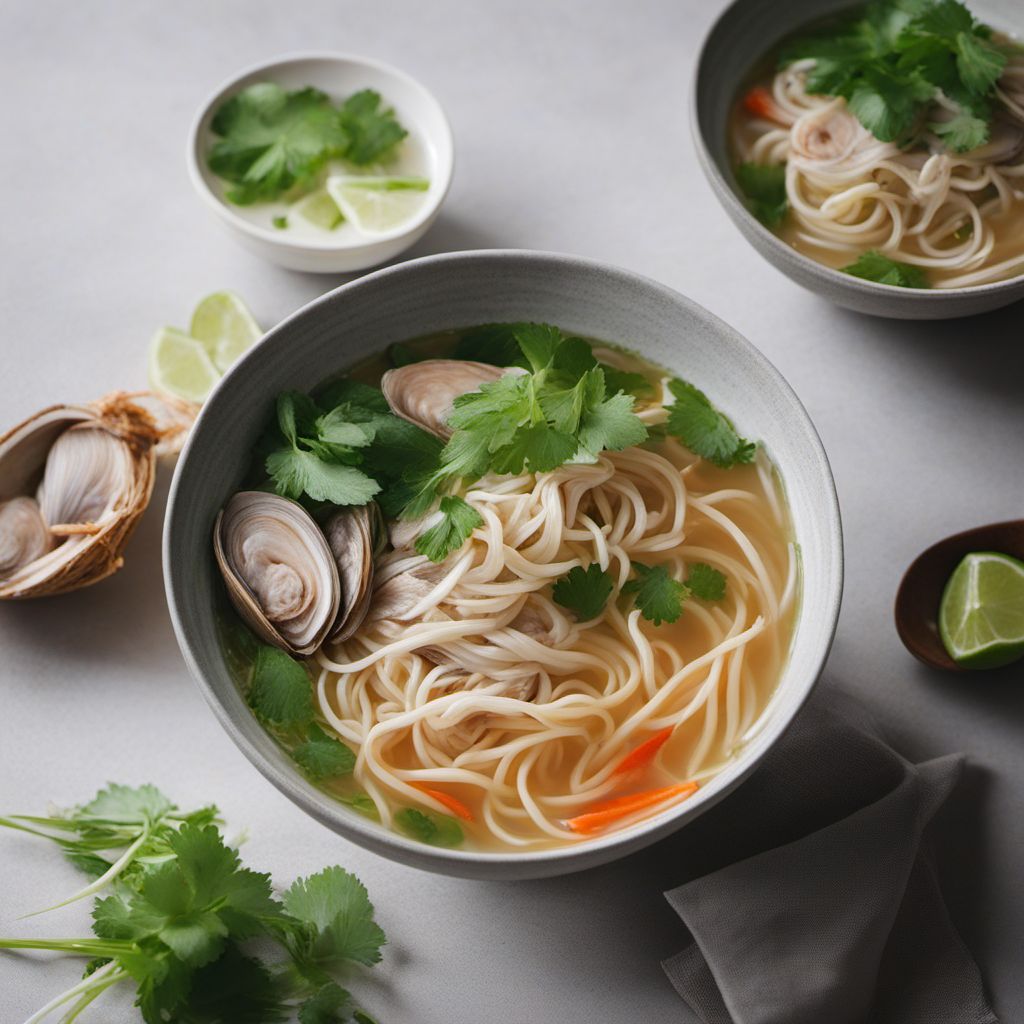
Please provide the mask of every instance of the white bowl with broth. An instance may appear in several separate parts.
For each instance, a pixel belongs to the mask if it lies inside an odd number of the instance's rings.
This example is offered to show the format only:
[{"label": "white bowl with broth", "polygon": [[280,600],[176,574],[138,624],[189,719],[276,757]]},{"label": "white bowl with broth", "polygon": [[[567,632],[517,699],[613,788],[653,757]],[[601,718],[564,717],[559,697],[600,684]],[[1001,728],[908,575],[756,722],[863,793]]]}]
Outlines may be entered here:
[{"label": "white bowl with broth", "polygon": [[[323,296],[278,326],[230,372],[205,405],[181,459],[173,485],[165,532],[165,568],[170,609],[184,656],[218,718],[257,768],[305,811],[340,834],[387,857],[428,870],[466,877],[513,879],[568,873],[619,858],[675,831],[738,785],[782,734],[813,689],[828,652],[836,624],[842,587],[842,539],[835,491],[825,455],[808,416],[784,380],[752,346],[716,318],[676,292],[625,271],[575,257],[530,252],[484,251],[429,257],[377,272]],[[694,795],[612,832],[549,845],[528,844],[520,850],[475,840],[471,831],[463,848],[451,849],[425,845],[364,818],[305,777],[288,754],[254,717],[227,663],[216,622],[222,585],[211,555],[211,533],[217,512],[239,486],[278,391],[308,390],[397,343],[481,324],[512,321],[552,322],[572,334],[623,346],[695,384],[732,418],[743,436],[757,439],[777,473],[788,514],[794,552],[799,552],[799,576],[792,595],[791,632],[747,731],[726,762],[705,777]]]},{"label": "white bowl with broth", "polygon": [[[424,86],[402,71],[372,59],[345,54],[311,53],[289,56],[250,67],[220,87],[202,104],[190,132],[187,149],[188,172],[197,195],[238,242],[256,255],[289,269],[311,272],[334,273],[358,271],[385,263],[410,247],[423,236],[436,219],[451,184],[454,166],[454,145],[450,125],[440,103]],[[363,89],[373,89],[381,95],[383,104],[394,109],[398,122],[409,132],[385,170],[388,175],[423,177],[430,182],[411,217],[389,231],[367,235],[346,221],[333,230],[325,230],[297,216],[289,216],[290,204],[282,200],[240,206],[225,198],[230,185],[211,170],[206,160],[216,137],[209,128],[217,109],[230,97],[258,82],[271,82],[293,91],[312,85],[338,102]],[[283,230],[273,223],[282,216],[289,224]]]},{"label": "white bowl with broth", "polygon": [[[865,5],[847,0],[802,0],[781,6],[771,0],[734,0],[710,28],[699,53],[691,94],[691,130],[702,169],[724,209],[746,239],[770,263],[800,285],[840,305],[869,314],[906,319],[943,319],[971,315],[996,309],[1024,298],[1024,274],[1017,268],[993,281],[975,272],[1022,252],[1019,226],[1024,218],[1024,200],[1016,200],[1014,211],[997,226],[992,258],[952,273],[938,271],[930,288],[910,288],[861,279],[836,268],[855,261],[856,251],[833,252],[796,241],[790,225],[779,232],[763,225],[746,205],[737,181],[735,136],[736,106],[747,88],[770,77],[766,63],[784,42],[822,28],[837,18],[863,10]],[[1019,42],[1024,27],[1018,6],[1006,0],[973,0],[966,5],[979,20]],[[865,246],[862,250],[885,248],[884,242]]]}]

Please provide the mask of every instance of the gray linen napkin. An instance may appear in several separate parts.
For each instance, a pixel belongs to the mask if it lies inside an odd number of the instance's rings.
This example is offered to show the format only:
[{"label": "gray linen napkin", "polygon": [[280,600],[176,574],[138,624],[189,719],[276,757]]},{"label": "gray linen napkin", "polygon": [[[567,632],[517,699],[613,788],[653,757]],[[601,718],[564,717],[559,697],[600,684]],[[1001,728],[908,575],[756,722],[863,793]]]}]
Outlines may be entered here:
[{"label": "gray linen napkin", "polygon": [[921,833],[959,779],[964,758],[954,754],[914,766],[895,753],[858,713],[838,714],[819,699],[811,703],[744,786],[687,828],[683,872],[688,881],[664,894],[690,932],[690,944],[662,964],[671,982],[704,1024],[993,1024],[997,1019],[986,999],[978,969],[951,922]]}]

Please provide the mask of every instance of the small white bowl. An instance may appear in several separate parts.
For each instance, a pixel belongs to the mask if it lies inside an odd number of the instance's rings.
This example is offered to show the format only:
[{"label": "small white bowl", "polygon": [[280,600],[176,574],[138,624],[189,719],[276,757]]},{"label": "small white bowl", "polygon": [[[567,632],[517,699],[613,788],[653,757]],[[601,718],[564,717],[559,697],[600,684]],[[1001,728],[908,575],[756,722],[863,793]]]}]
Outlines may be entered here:
[{"label": "small white bowl", "polygon": [[[403,72],[375,60],[339,53],[304,53],[249,67],[216,90],[202,105],[190,132],[187,153],[189,176],[198,195],[239,242],[255,254],[292,270],[333,273],[363,270],[390,260],[418,241],[434,221],[447,194],[453,173],[454,151],[451,129],[440,103],[425,87]],[[419,212],[406,223],[385,234],[370,236],[354,231],[322,232],[323,238],[293,228],[277,229],[270,224],[271,214],[266,203],[241,208],[230,203],[223,195],[229,185],[207,167],[207,155],[216,138],[209,127],[216,111],[226,99],[250,85],[268,80],[291,90],[313,85],[337,102],[362,89],[375,89],[410,134],[402,145],[417,147],[415,153],[430,184]]]}]

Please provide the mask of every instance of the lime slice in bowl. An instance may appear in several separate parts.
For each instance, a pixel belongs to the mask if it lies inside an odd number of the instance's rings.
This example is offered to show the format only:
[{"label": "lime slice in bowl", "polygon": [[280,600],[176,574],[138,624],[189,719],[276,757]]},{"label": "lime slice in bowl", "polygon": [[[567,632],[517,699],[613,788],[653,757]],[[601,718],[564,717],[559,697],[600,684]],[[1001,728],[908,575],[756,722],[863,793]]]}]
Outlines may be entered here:
[{"label": "lime slice in bowl", "polygon": [[333,175],[327,179],[326,189],[343,214],[358,229],[366,235],[381,235],[389,233],[412,219],[421,209],[425,198],[424,194],[429,188],[429,180],[421,177],[396,177]]},{"label": "lime slice in bowl", "polygon": [[262,337],[263,332],[242,300],[232,292],[224,291],[211,294],[200,301],[193,314],[190,329],[191,337],[203,345],[215,367],[223,374],[246,351]]},{"label": "lime slice in bowl", "polygon": [[174,328],[164,327],[155,334],[150,344],[149,361],[149,379],[151,387],[156,391],[178,397],[190,402],[201,403],[220,379],[221,375],[211,359],[206,347],[199,341]]},{"label": "lime slice in bowl", "polygon": [[941,599],[938,621],[940,636],[949,655],[957,664],[967,668],[993,668],[1008,664],[1024,656],[1024,561],[996,552],[974,552],[964,557],[947,582]]},{"label": "lime slice in bowl", "polygon": [[311,193],[297,202],[291,207],[290,215],[301,218],[317,227],[327,230],[333,230],[344,221],[344,216],[336,203],[326,189],[322,188]]}]

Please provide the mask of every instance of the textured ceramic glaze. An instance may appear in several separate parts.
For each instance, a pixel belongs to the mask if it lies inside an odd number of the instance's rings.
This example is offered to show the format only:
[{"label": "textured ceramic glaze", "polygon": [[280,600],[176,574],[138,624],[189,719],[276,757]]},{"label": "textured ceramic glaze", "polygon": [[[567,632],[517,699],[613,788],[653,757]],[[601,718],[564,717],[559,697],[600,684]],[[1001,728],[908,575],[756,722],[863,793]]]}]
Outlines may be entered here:
[{"label": "textured ceramic glaze", "polygon": [[[193,124],[187,147],[187,162],[190,179],[199,197],[237,241],[256,255],[290,269],[311,272],[337,273],[357,271],[382,264],[400,254],[421,238],[435,220],[451,184],[455,151],[450,127],[441,105],[422,85],[406,74],[381,62],[345,54],[317,53],[297,55],[253,66],[228,81],[204,102]],[[339,99],[366,88],[378,90],[387,105],[394,108],[400,120],[417,134],[428,163],[430,184],[420,211],[408,222],[378,238],[333,236],[327,231],[321,241],[257,225],[240,216],[220,195],[217,178],[207,166],[206,156],[213,140],[209,125],[222,102],[251,84],[269,80],[290,90],[313,86]]]},{"label": "textured ceramic glaze", "polygon": [[[832,269],[803,256],[758,222],[739,197],[727,149],[727,127],[729,112],[737,92],[753,66],[781,40],[803,26],[856,5],[846,0],[791,0],[783,5],[774,0],[736,0],[714,24],[700,50],[691,97],[691,127],[701,165],[714,191],[735,224],[759,253],[794,281],[840,305],[868,314],[905,319],[943,319],[971,315],[1001,307],[1024,297],[1024,276],[970,288],[921,290],[900,288],[861,280]],[[1024,18],[1014,0],[970,0],[971,10],[981,19],[1016,36],[1024,26]]]},{"label": "textured ceramic glaze", "polygon": [[[218,718],[247,756],[272,783],[315,818],[346,837],[388,857],[429,870],[468,877],[513,879],[566,873],[616,859],[676,830],[718,800],[745,777],[781,734],[812,690],[828,652],[837,620],[842,584],[842,545],[838,505],[829,466],[812,423],[788,384],[760,353],[728,326],[680,294],[623,270],[574,257],[516,251],[482,251],[433,256],[382,270],[324,295],[273,329],[225,378],[206,403],[179,462],[170,497],[164,537],[164,566],[169,605],[183,655]],[[742,435],[760,439],[778,466],[786,488],[803,563],[803,597],[790,660],[766,714],[765,726],[742,755],[689,801],[626,831],[567,848],[518,855],[442,850],[411,842],[361,817],[311,785],[256,721],[226,668],[213,622],[217,580],[211,552],[211,529],[217,511],[237,485],[279,390],[305,390],[391,343],[443,329],[517,319],[550,322],[581,335],[622,342],[698,384],[734,418]]]}]

